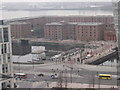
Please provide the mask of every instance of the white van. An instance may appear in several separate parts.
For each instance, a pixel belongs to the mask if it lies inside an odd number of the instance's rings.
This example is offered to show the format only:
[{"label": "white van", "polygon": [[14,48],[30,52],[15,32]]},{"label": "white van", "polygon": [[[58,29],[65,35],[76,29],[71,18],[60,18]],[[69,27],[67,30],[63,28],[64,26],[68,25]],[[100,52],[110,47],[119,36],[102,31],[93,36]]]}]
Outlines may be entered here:
[{"label": "white van", "polygon": [[93,56],[90,54],[88,54],[85,58],[87,59]]}]

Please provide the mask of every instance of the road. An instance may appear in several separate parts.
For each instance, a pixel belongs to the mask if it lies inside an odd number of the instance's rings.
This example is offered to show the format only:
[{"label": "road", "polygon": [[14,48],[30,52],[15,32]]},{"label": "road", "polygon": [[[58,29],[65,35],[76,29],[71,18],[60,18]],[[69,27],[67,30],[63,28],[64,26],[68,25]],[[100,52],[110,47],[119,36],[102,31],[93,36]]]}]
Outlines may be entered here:
[{"label": "road", "polygon": [[[51,62],[51,63],[40,65],[34,65],[34,67],[33,69],[33,65],[20,65],[20,69],[18,66],[19,65],[14,65],[14,73],[18,72],[20,72],[18,71],[23,72],[28,74],[28,78],[27,79],[17,80],[16,79],[16,83],[20,86],[19,87],[23,88],[27,88],[26,85],[32,88],[34,87],[37,88],[45,88],[48,82],[50,85],[50,83],[57,82],[57,83],[59,82],[59,78],[57,79],[52,79],[50,76],[53,74],[58,73],[56,74],[60,75],[59,72],[62,72],[62,76],[61,76],[64,83],[67,81],[67,83],[89,84],[90,86],[90,84],[94,85],[92,84],[99,85],[97,84],[103,85],[107,85],[116,86],[117,84],[117,80],[116,67],[97,66],[86,65],[77,63],[71,64],[66,63],[62,63],[58,62],[60,63]],[[98,76],[96,76],[100,73],[104,73],[113,75],[112,76],[112,80],[104,80],[98,79]],[[44,74],[44,77],[36,76],[41,73]],[[70,68],[72,67],[73,69]]]}]

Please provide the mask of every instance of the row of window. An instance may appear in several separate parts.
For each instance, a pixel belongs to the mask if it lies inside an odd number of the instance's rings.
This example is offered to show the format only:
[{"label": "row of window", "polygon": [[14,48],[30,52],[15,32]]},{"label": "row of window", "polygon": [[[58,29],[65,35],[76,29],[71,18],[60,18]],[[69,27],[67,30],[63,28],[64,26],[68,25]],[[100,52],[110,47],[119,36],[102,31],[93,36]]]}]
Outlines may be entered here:
[{"label": "row of window", "polygon": [[5,42],[9,42],[9,41],[8,28],[4,27],[6,28],[1,29],[3,28],[0,28],[0,43]]},{"label": "row of window", "polygon": [[2,64],[2,73],[7,73],[8,71],[8,64]]},{"label": "row of window", "polygon": [[[81,17],[79,19],[78,16],[75,20],[75,18],[68,18],[64,19],[66,18],[58,19],[60,18],[47,18],[47,23],[49,20],[49,22],[53,21],[51,22],[62,21],[64,20],[66,21],[79,22],[106,22],[113,21],[113,19],[111,18],[93,18],[95,17],[91,18],[93,17],[87,18],[86,19]],[[69,19],[67,20],[65,19],[67,19]]]},{"label": "row of window", "polygon": [[[95,33],[94,35],[92,35],[90,33],[91,38],[92,36],[96,37]],[[86,34],[87,35],[82,34],[82,38],[84,36],[89,36]]]},{"label": "row of window", "polygon": [[0,62],[2,65],[2,73],[7,73],[8,71],[8,64],[6,63],[10,62],[10,57],[11,53],[10,55],[10,49],[9,38],[9,34],[8,27],[4,26],[6,27],[2,26],[0,29]]},{"label": "row of window", "polygon": [[[96,26],[88,26],[90,27],[86,26],[87,27],[82,26],[78,26],[78,29],[84,29],[82,30],[89,29],[96,29]],[[54,29],[58,30],[59,29],[64,29],[59,27],[54,26],[50,26],[45,28],[48,30],[50,30]],[[68,28],[71,29],[75,29],[76,27],[72,28]],[[111,26],[110,24],[109,26]]]},{"label": "row of window", "polygon": [[2,43],[4,44],[0,44],[0,56],[1,54],[10,53],[10,44],[8,43]]},{"label": "row of window", "polygon": [[10,62],[11,57],[10,59],[10,53],[8,53],[6,54],[0,55],[0,63],[5,63]]}]

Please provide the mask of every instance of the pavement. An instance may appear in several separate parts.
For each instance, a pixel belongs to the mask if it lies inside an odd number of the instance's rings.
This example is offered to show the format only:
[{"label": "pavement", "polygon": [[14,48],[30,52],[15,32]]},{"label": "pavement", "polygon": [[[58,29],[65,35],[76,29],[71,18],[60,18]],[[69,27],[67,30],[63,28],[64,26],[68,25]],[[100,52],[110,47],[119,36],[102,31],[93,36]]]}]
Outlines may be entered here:
[{"label": "pavement", "polygon": [[106,71],[113,72],[117,72],[117,68],[115,67],[105,66],[93,65],[79,64],[75,64],[72,66],[76,69],[85,69],[91,71],[91,70],[94,71]]},{"label": "pavement", "polygon": [[[93,84],[95,85],[91,84],[87,84],[75,83],[67,83],[67,89],[68,88],[111,88],[112,87],[117,88],[117,86],[107,85],[103,85]],[[50,86],[45,88],[50,88],[57,87],[59,83],[57,82],[53,82],[49,85]],[[62,87],[65,88],[65,85],[66,83],[62,83]]]},{"label": "pavement", "polygon": [[[54,70],[57,71],[64,70],[66,69],[70,71],[71,69],[71,67],[75,70],[79,70],[84,74],[88,75],[88,76],[79,76],[79,79],[78,79],[75,78],[78,78],[78,75],[74,74],[72,74],[72,76],[76,82],[80,80],[83,80],[83,82],[85,78],[88,79],[86,78],[91,79],[88,77],[89,75],[87,73],[83,73],[86,71],[91,72],[95,71],[96,72],[110,72],[115,73],[117,72],[117,68],[115,67],[106,66],[90,65],[82,64],[78,62],[76,62],[76,61],[71,63],[65,62],[48,62],[48,63],[46,62],[45,64],[37,65],[34,64],[34,66],[32,65],[19,65],[21,66],[19,69],[18,65],[14,65],[14,73],[19,71],[18,70],[20,69],[21,72],[24,72],[28,74],[38,74],[42,72],[43,73],[46,75],[50,76],[51,72],[52,74]],[[58,82],[46,81],[48,82],[44,81],[39,81],[41,80],[33,82],[24,81],[20,82],[22,81],[16,81],[17,85],[18,83],[20,88],[24,87],[29,88],[29,87],[38,88],[49,88],[56,87],[58,84]],[[94,51],[95,58],[98,54],[99,57],[99,54],[104,55],[105,55],[106,51],[108,53],[113,46],[114,46],[113,43],[104,43],[104,46],[99,48],[95,50]],[[79,83],[72,83],[68,82],[67,85],[68,88],[93,88],[93,84]],[[114,85],[100,85],[96,84],[95,83],[94,88],[99,88],[97,87],[104,88],[110,88],[112,87],[117,88],[117,86],[116,85],[112,86]],[[101,42],[91,42],[91,44],[100,45]],[[75,56],[70,57],[72,58],[72,60],[74,60],[74,58],[80,57],[79,56],[79,54]],[[70,73],[68,74],[65,75],[70,78]],[[113,77],[117,77],[115,74]],[[62,85],[65,86],[65,83]],[[115,80],[114,78],[113,82]],[[113,45],[112,47],[110,46]],[[110,81],[105,81],[108,82]],[[74,71],[76,72],[78,71]],[[105,82],[104,80],[103,82]]]},{"label": "pavement", "polygon": [[[72,75],[73,81],[72,85],[70,82],[71,78],[71,73],[70,75],[71,69],[70,70],[71,65],[70,64],[56,63],[58,64],[54,63],[55,64],[50,63],[48,64],[39,65],[41,66],[37,65],[35,66],[34,71],[32,67],[32,66],[27,65],[25,66],[26,65],[21,66],[21,72],[27,73],[28,75],[31,74],[33,75],[27,79],[29,80],[17,80],[16,83],[17,84],[19,85],[19,88],[48,88],[55,87],[57,84],[59,80],[58,79],[54,80],[50,78],[50,76],[52,73],[59,73],[59,71],[67,69],[67,73],[65,75],[65,71],[63,74],[63,78],[65,81],[65,76],[67,76],[68,83],[68,87],[71,88],[89,88],[89,85],[91,85],[92,88],[92,84],[86,84],[87,83],[93,78],[91,77],[90,79],[90,77],[93,72],[96,74],[95,76],[96,80],[95,82],[98,83],[98,77],[96,75],[97,75],[96,72],[107,72],[105,71],[109,72],[116,73],[116,67],[109,67],[103,66],[89,65],[79,64],[75,63],[73,66],[73,71]],[[113,79],[114,80],[107,81],[109,80],[101,81],[102,85],[101,86],[101,88],[107,87],[106,88],[113,86],[113,85],[109,85],[110,84],[109,82],[113,83],[115,82],[116,84],[116,80],[117,76],[114,74],[112,75]],[[41,73],[43,73],[45,75],[42,79],[42,77],[39,77],[36,75]],[[15,70],[17,66],[14,66],[15,73],[16,72],[18,72],[18,70]],[[97,83],[94,87],[98,87]],[[104,83],[105,81],[105,84],[109,84],[107,85],[103,85]],[[45,78],[47,81],[47,82],[44,80]],[[79,71],[79,76],[78,73],[78,69]],[[57,69],[58,67],[58,71]],[[114,87],[115,85],[114,83]],[[54,71],[55,69],[55,72]],[[91,71],[91,74],[90,73]]]},{"label": "pavement", "polygon": [[[37,70],[38,70],[38,71],[43,69],[44,70],[53,70],[51,69],[57,70],[57,69],[61,70],[65,70],[65,68],[70,69],[71,65],[71,64],[65,63],[56,63],[58,64],[54,63],[49,63],[49,64],[35,65],[34,64],[34,69],[33,69],[33,65],[21,65],[21,67],[20,71],[23,72],[30,73],[34,73],[35,74],[36,73],[37,74],[41,72],[33,72],[33,70]],[[113,72],[117,72],[117,68],[115,67],[105,66],[93,65],[89,65],[77,63],[74,63],[73,65],[72,63],[72,67],[77,70],[78,70],[82,69],[96,71],[106,71]],[[18,66],[17,65],[13,66],[17,68],[14,69],[14,72],[18,72],[18,68],[17,70]]]}]

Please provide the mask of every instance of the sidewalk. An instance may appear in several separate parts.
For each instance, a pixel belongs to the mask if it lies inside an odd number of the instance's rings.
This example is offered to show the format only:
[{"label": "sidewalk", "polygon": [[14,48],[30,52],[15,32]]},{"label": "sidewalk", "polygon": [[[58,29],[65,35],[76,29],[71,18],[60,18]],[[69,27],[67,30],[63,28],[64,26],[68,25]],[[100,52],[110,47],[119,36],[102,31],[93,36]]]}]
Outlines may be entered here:
[{"label": "sidewalk", "polygon": [[[74,83],[70,84],[72,83],[67,83],[67,88],[93,88],[93,84],[84,84],[78,83]],[[109,85],[96,85],[95,83],[94,88],[111,88],[112,87],[117,88],[117,86]],[[50,88],[57,87],[58,83],[54,82],[48,85],[50,86],[45,88]],[[65,83],[62,83],[62,87],[66,88],[65,87]]]},{"label": "sidewalk", "polygon": [[[106,71],[113,72],[117,72],[117,68],[115,67],[102,66],[96,65],[92,65],[78,64],[74,64],[73,67],[75,69],[83,69],[95,71]],[[71,66],[69,65],[65,65],[69,67]]]}]

